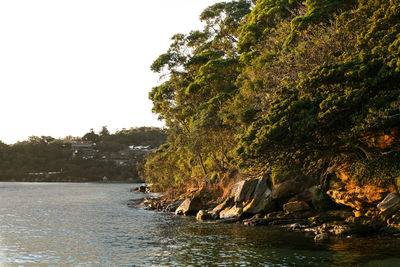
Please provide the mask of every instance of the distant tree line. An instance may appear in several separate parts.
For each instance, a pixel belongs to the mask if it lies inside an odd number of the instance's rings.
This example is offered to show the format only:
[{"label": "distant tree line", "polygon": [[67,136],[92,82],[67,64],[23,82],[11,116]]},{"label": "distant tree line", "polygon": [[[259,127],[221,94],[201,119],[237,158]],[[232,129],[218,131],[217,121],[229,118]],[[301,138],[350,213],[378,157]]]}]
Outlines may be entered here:
[{"label": "distant tree line", "polygon": [[[105,177],[109,180],[126,180],[129,178],[136,180],[142,179],[138,176],[137,168],[137,164],[142,162],[146,153],[139,152],[124,153],[120,151],[129,151],[129,146],[148,146],[154,150],[166,141],[166,135],[162,129],[151,127],[145,127],[126,129],[120,130],[112,134],[104,127],[96,134],[93,129],[81,137],[74,137],[68,136],[59,140],[49,136],[31,136],[28,140],[10,145],[0,142],[0,180],[5,181],[13,180],[16,181],[98,181]],[[88,143],[93,145],[93,152],[91,157],[79,156],[74,157],[75,152],[72,148],[72,143]],[[123,157],[128,164],[118,165],[114,159]]]}]

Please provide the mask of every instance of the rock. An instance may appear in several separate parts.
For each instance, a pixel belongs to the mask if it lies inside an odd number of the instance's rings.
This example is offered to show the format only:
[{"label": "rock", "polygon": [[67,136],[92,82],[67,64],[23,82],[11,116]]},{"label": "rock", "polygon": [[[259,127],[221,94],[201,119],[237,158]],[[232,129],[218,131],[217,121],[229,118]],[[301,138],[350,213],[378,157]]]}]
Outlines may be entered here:
[{"label": "rock", "polygon": [[243,208],[241,208],[236,206],[232,206],[234,207],[224,209],[220,212],[219,216],[221,219],[225,219],[240,218],[240,217],[243,213]]},{"label": "rock", "polygon": [[274,185],[271,195],[272,198],[275,199],[289,198],[290,197],[301,192],[302,192],[302,185],[298,182],[297,181],[292,179],[276,185]]},{"label": "rock", "polygon": [[315,198],[316,192],[316,186],[315,186],[308,188],[302,192],[296,195],[290,199],[289,200],[288,202],[299,201],[310,202]]},{"label": "rock", "polygon": [[251,199],[254,194],[254,192],[259,181],[258,179],[248,179],[237,183],[234,187],[234,192],[233,192],[235,204],[236,203],[248,202]]},{"label": "rock", "polygon": [[269,222],[269,220],[263,218],[258,214],[257,214],[251,218],[242,221],[245,226],[250,226],[267,225]]},{"label": "rock", "polygon": [[375,206],[382,201],[385,196],[390,192],[391,188],[386,188],[382,187],[372,184],[367,184],[360,186],[350,181],[346,175],[342,173],[339,177],[342,181],[347,182],[343,188],[337,189],[331,189],[326,192],[331,198],[334,201],[339,204],[348,206],[353,208],[357,210],[368,210],[371,206]]},{"label": "rock", "polygon": [[292,213],[300,211],[310,210],[310,207],[306,202],[302,201],[292,201],[294,202],[289,202],[283,205],[283,210],[288,213]]},{"label": "rock", "polygon": [[155,210],[161,207],[160,199],[156,198],[144,198],[142,202],[141,201],[140,206],[145,208],[147,210]]},{"label": "rock", "polygon": [[146,185],[144,185],[130,189],[130,192],[137,192],[146,193],[150,193],[150,187]]},{"label": "rock", "polygon": [[181,199],[179,200],[177,200],[167,205],[165,209],[166,212],[175,212],[178,208],[183,202],[185,200]]},{"label": "rock", "polygon": [[324,232],[319,234],[318,234],[314,237],[314,241],[318,242],[325,241],[329,239],[329,234]]},{"label": "rock", "polygon": [[213,218],[219,218],[219,213],[223,210],[229,207],[230,208],[232,207],[234,203],[233,204],[233,199],[232,197],[227,199],[226,200],[214,208],[210,213]]},{"label": "rock", "polygon": [[271,193],[271,188],[269,178],[268,176],[264,175],[263,177],[259,178],[255,189],[253,198],[258,199],[260,199],[268,197]]},{"label": "rock", "polygon": [[202,209],[202,201],[198,198],[193,198],[192,200],[190,199],[185,199],[180,206],[176,209],[175,214],[178,215],[185,215],[185,216],[189,215],[193,215],[197,213],[198,211]]},{"label": "rock", "polygon": [[196,216],[196,220],[201,222],[202,221],[209,220],[213,219],[213,217],[208,211],[204,210],[200,210],[197,214]]},{"label": "rock", "polygon": [[384,200],[377,205],[377,207],[383,215],[387,216],[392,214],[399,210],[400,210],[400,197],[399,195],[394,193],[391,193],[387,195]]},{"label": "rock", "polygon": [[248,214],[266,213],[267,212],[272,210],[275,209],[275,203],[273,199],[269,196],[267,196],[267,197],[259,199],[254,198],[254,199],[243,208],[243,213]]},{"label": "rock", "polygon": [[269,178],[266,176],[261,177],[263,178],[258,179],[258,182],[256,187],[254,191],[254,195],[252,200],[243,208],[243,212],[247,214],[256,214],[261,212],[265,212],[269,210],[274,208],[273,201],[271,197],[271,192],[272,192],[269,185]]}]

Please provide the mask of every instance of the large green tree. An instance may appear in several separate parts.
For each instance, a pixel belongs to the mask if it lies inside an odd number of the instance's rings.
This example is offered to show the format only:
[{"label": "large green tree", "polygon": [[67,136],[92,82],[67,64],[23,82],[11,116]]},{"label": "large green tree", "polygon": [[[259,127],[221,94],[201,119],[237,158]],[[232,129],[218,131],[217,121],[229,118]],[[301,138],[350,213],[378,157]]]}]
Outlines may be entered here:
[{"label": "large green tree", "polygon": [[[362,179],[375,179],[381,182],[389,182],[400,175],[399,157],[400,93],[400,0],[378,1],[257,0],[255,4],[248,1],[221,2],[204,10],[200,17],[206,24],[204,30],[174,36],[169,50],[154,62],[151,69],[164,75],[165,82],[151,91],[150,98],[154,104],[153,111],[166,121],[169,131],[169,145],[153,155],[147,163],[148,170],[154,170],[155,166],[164,165],[163,186],[172,186],[183,183],[207,181],[214,172],[223,173],[236,166],[242,171],[257,172],[268,169],[288,169],[323,180],[339,166],[346,164],[352,166],[354,175]],[[149,173],[154,184],[162,177]],[[174,164],[168,166],[161,161],[166,157]]]}]

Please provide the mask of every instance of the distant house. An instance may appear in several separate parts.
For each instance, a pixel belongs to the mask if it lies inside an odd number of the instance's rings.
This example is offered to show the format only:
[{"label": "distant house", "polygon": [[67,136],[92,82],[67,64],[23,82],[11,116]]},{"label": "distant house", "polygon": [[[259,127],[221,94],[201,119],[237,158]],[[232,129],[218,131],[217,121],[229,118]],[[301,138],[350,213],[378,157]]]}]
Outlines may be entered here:
[{"label": "distant house", "polygon": [[133,145],[129,146],[130,151],[131,150],[140,151],[151,151],[152,149],[151,150],[150,145],[146,146],[136,146]]},{"label": "distant house", "polygon": [[73,152],[72,157],[77,157],[75,156],[79,155],[84,159],[93,158],[97,152],[95,149],[95,144],[87,142],[74,142],[71,144],[71,148]]},{"label": "distant house", "polygon": [[74,150],[93,150],[94,148],[94,144],[90,143],[78,142],[71,144],[71,148]]}]

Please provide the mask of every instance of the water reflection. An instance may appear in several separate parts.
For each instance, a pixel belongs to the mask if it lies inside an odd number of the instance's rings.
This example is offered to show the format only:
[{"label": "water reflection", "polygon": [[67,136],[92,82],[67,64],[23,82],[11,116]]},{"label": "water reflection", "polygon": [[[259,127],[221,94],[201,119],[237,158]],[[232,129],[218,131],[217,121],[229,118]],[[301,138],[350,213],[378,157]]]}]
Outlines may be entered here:
[{"label": "water reflection", "polygon": [[127,207],[125,203],[129,198],[142,196],[128,192],[132,185],[76,184],[32,184],[0,183],[0,261],[8,266],[45,264],[54,265],[126,265],[149,266],[283,266],[353,266],[367,263],[371,266],[385,264],[399,266],[400,241],[377,239],[372,240],[358,239],[338,239],[328,243],[314,243],[311,235],[283,231],[276,228],[260,227],[251,228],[236,224],[200,224],[195,222],[193,218],[184,218]]}]

